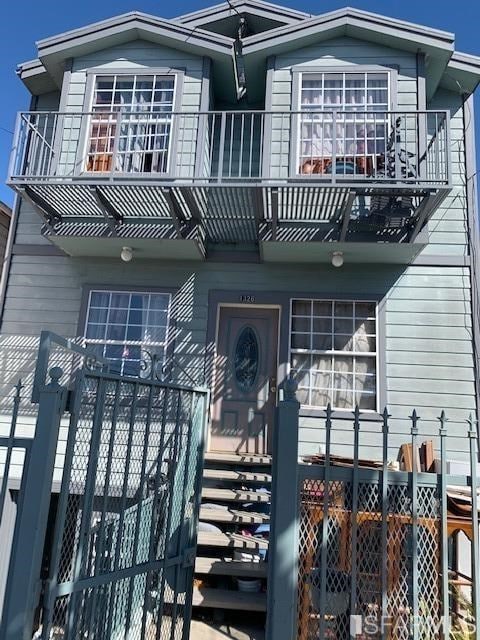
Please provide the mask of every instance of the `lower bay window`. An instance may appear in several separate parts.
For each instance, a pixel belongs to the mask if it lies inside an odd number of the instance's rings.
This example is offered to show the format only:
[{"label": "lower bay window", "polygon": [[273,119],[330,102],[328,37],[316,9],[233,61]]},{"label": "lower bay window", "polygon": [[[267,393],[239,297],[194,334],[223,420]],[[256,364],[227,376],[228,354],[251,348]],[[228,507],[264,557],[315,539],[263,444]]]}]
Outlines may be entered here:
[{"label": "lower bay window", "polygon": [[85,333],[86,343],[92,350],[109,361],[112,372],[124,375],[142,377],[142,373],[148,374],[151,357],[155,357],[159,369],[165,361],[167,347],[171,297],[168,293],[160,293],[92,290],[89,296]]},{"label": "lower bay window", "polygon": [[353,410],[357,404],[362,411],[377,411],[377,340],[376,303],[371,301],[298,299],[291,300],[290,368],[298,384],[298,398],[302,406],[318,409],[325,409],[330,402],[333,410]]}]

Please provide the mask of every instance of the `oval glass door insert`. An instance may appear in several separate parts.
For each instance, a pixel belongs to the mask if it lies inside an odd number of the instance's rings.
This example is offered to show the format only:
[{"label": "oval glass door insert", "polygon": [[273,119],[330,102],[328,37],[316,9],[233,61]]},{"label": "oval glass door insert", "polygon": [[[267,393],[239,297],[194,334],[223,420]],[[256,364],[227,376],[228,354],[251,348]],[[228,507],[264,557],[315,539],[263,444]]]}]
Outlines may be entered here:
[{"label": "oval glass door insert", "polygon": [[246,392],[250,391],[254,384],[257,375],[259,364],[259,346],[256,334],[250,326],[246,326],[241,331],[238,337],[234,353],[234,367],[236,383],[241,391]]}]

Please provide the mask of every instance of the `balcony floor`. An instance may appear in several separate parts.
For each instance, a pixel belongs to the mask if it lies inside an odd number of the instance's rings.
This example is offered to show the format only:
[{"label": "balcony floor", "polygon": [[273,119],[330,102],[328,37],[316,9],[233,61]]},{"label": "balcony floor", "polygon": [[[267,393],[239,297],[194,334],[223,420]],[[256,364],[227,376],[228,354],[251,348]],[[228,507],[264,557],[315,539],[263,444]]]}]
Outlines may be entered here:
[{"label": "balcony floor", "polygon": [[426,188],[403,184],[399,186],[362,183],[354,184],[329,184],[307,180],[303,183],[183,184],[173,182],[169,185],[142,181],[136,184],[111,182],[94,184],[78,182],[51,181],[14,183],[13,187],[37,209],[45,221],[44,233],[52,242],[71,255],[118,255],[119,249],[127,243],[139,252],[139,257],[159,257],[185,259],[205,259],[210,245],[227,244],[257,245],[263,260],[311,261],[327,259],[332,250],[346,250],[364,261],[367,253],[374,261],[409,262],[425,243],[425,234],[421,233],[431,215],[449,192],[448,187]]}]

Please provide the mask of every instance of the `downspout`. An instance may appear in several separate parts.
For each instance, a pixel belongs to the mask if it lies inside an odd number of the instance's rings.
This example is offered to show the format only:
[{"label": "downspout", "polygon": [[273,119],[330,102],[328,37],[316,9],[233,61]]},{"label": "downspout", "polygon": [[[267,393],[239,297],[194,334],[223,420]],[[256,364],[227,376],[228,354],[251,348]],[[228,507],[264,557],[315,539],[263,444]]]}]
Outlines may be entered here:
[{"label": "downspout", "polygon": [[[4,258],[2,268],[2,272],[0,280],[0,333],[3,324],[4,308],[7,288],[9,283],[10,271],[13,253],[13,248],[16,236],[21,205],[21,197],[17,194],[16,194],[12,213]],[[35,111],[37,106],[38,98],[37,96],[32,96],[30,103],[30,111]]]}]

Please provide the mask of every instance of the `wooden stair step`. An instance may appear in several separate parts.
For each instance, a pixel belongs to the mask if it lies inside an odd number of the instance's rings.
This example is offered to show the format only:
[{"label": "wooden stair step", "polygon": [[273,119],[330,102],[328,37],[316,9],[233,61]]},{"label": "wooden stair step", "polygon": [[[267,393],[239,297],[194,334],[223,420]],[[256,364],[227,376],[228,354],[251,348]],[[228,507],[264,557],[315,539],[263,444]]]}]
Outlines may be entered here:
[{"label": "wooden stair step", "polygon": [[266,612],[266,593],[246,593],[235,590],[228,590],[205,587],[194,587],[193,592],[193,606],[200,607],[207,607],[223,609]]},{"label": "wooden stair step", "polygon": [[238,454],[219,452],[207,452],[205,455],[205,461],[210,462],[219,462],[223,464],[257,465],[267,466],[271,466],[272,460],[271,456],[266,454]]},{"label": "wooden stair step", "polygon": [[260,563],[236,561],[230,558],[221,558],[223,559],[204,557],[197,557],[195,563],[195,574],[203,574],[229,576],[239,576],[257,578],[266,578],[268,573],[268,565],[265,561]]},{"label": "wooden stair step", "polygon": [[260,538],[256,538],[249,536],[243,536],[239,534],[232,534],[212,532],[198,531],[197,545],[201,546],[224,547],[239,549],[246,549],[253,550],[268,549],[268,541]]},{"label": "wooden stair step", "polygon": [[203,475],[203,479],[213,480],[239,482],[260,482],[270,484],[271,482],[271,475],[267,473],[251,471],[225,470],[216,469],[205,469]]},{"label": "wooden stair step", "polygon": [[249,525],[250,524],[267,524],[271,521],[269,515],[265,514],[251,512],[231,509],[218,509],[201,507],[200,512],[200,521],[209,522],[215,522],[236,523]]},{"label": "wooden stair step", "polygon": [[202,490],[202,498],[206,500],[221,501],[236,501],[246,503],[258,502],[261,503],[270,503],[271,497],[269,492],[260,492],[253,490],[231,489],[221,489],[205,487]]}]

